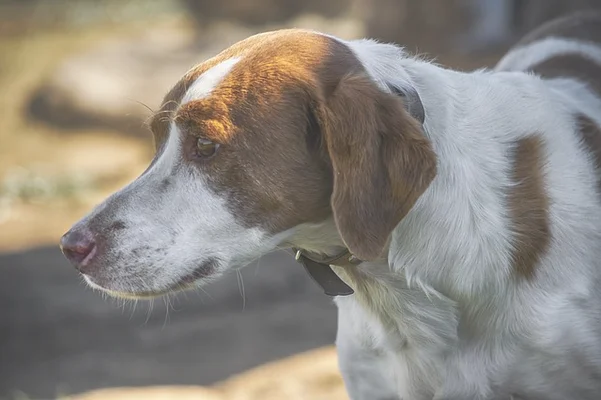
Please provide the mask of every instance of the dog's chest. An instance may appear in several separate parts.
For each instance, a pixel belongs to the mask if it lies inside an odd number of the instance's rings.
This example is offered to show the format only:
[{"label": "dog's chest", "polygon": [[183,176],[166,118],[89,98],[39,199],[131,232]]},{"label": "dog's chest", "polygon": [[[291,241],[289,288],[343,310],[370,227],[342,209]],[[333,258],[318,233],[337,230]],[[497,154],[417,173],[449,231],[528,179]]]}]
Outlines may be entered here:
[{"label": "dog's chest", "polygon": [[[373,365],[381,376],[387,377],[388,383],[403,398],[419,399],[432,397],[440,381],[445,350],[455,342],[456,328],[453,311],[441,303],[434,306],[432,299],[428,300],[424,293],[404,288],[396,288],[394,296],[387,296],[383,293],[371,293],[370,298],[365,298],[366,293],[357,293],[350,297],[336,299],[341,316],[340,320],[346,320],[345,326],[339,326],[339,340],[346,335],[352,336],[357,348],[348,351],[367,352],[374,361]],[[361,358],[349,357],[352,362],[362,362]]]}]

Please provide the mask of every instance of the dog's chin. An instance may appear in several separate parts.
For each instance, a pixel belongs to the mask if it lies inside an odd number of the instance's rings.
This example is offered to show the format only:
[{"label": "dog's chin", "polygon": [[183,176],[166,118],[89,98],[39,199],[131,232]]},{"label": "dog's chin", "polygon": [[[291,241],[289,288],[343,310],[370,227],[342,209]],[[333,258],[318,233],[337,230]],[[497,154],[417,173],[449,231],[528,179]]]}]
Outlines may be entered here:
[{"label": "dog's chin", "polygon": [[107,294],[112,297],[124,299],[139,300],[148,300],[167,295],[168,294],[184,291],[196,288],[202,284],[201,280],[193,282],[182,282],[172,286],[162,289],[151,290],[131,291],[116,290],[111,288],[106,285],[101,285],[97,283],[89,276],[83,275],[85,282],[92,288]]},{"label": "dog's chin", "polygon": [[202,279],[198,279],[197,281],[181,282],[163,289],[149,290],[139,290],[141,291],[134,290],[130,291],[116,290],[108,286],[110,285],[102,285],[94,281],[92,277],[82,274],[86,283],[92,288],[116,298],[138,300],[148,300],[167,295],[168,294],[184,291],[196,288],[202,284]]},{"label": "dog's chin", "polygon": [[95,276],[83,273],[81,273],[86,283],[92,288],[117,298],[138,300],[143,299],[151,299],[163,296],[169,294],[184,291],[196,288],[214,279],[221,274],[216,260],[210,259],[202,264],[187,275],[183,275],[173,283],[167,286],[153,288],[151,285],[140,287],[139,283],[129,282],[118,276]]}]

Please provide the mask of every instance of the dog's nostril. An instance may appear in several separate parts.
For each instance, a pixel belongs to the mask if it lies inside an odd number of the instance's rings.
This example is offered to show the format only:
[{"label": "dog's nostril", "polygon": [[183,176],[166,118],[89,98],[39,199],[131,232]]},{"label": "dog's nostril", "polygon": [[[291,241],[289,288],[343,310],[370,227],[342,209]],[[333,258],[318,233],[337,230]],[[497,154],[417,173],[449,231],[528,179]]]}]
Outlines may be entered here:
[{"label": "dog's nostril", "polygon": [[79,270],[83,265],[84,260],[86,260],[95,249],[96,244],[91,233],[86,231],[72,230],[63,235],[60,241],[60,246],[63,253],[68,260]]}]

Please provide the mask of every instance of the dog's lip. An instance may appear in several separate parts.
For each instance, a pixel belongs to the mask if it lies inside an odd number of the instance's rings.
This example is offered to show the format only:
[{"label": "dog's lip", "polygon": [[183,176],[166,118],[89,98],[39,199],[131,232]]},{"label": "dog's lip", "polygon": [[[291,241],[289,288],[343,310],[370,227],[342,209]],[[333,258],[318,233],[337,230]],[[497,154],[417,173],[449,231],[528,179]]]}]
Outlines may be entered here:
[{"label": "dog's lip", "polygon": [[162,296],[167,294],[194,288],[194,283],[179,283],[172,285],[167,288],[154,291],[143,291],[129,292],[114,290],[101,285],[95,282],[91,276],[84,274],[82,274],[87,283],[93,288],[106,293],[114,297],[129,299],[150,299]]},{"label": "dog's lip", "polygon": [[159,297],[167,294],[194,288],[197,281],[210,276],[215,272],[217,263],[213,258],[202,263],[192,272],[182,277],[175,283],[166,288],[153,291],[144,291],[126,292],[113,290],[102,285],[94,281],[94,277],[84,273],[81,274],[89,285],[93,288],[107,293],[112,296],[116,297],[134,299],[149,299]]},{"label": "dog's lip", "polygon": [[193,272],[186,275],[179,280],[179,284],[190,284],[195,282],[200,279],[205,278],[211,275],[215,272],[216,266],[216,259],[210,259],[200,264]]}]

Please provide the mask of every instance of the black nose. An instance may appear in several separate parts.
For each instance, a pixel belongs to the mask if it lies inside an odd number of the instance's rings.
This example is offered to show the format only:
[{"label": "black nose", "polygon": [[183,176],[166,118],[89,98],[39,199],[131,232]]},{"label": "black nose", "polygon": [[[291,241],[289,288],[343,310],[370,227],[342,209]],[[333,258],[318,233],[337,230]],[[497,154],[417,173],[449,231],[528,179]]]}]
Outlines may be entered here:
[{"label": "black nose", "polygon": [[72,229],[62,236],[60,243],[61,250],[67,259],[79,270],[84,266],[84,260],[87,262],[90,255],[94,250],[96,246],[93,236],[89,231],[82,229]]}]

